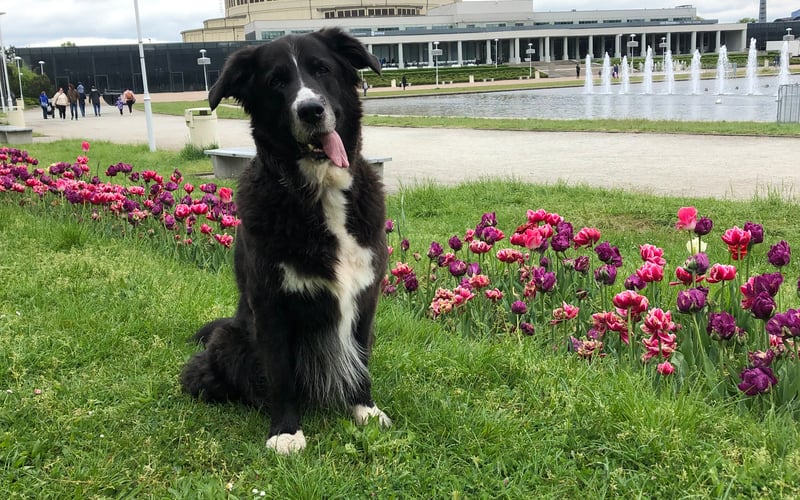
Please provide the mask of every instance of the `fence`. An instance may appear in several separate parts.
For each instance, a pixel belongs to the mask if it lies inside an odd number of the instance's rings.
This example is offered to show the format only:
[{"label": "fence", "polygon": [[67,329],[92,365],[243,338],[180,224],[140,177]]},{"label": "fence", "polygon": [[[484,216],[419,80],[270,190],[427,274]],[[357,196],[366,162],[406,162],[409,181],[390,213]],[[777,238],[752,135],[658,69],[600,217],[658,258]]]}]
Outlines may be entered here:
[{"label": "fence", "polygon": [[786,85],[780,85],[778,89],[777,120],[778,123],[800,123],[800,84],[788,84]]}]

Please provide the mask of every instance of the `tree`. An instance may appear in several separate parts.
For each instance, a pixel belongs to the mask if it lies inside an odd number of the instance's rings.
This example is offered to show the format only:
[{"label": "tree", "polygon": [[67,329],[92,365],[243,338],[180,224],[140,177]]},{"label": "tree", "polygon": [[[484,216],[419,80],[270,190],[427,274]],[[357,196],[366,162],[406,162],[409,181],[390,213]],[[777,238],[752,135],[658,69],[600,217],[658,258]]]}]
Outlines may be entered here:
[{"label": "tree", "polygon": [[750,17],[746,17],[739,20],[738,23],[744,23],[746,24],[755,23],[758,21],[754,18]]},{"label": "tree", "polygon": [[66,41],[61,44],[61,47],[75,47],[76,45],[75,43],[70,41]]}]

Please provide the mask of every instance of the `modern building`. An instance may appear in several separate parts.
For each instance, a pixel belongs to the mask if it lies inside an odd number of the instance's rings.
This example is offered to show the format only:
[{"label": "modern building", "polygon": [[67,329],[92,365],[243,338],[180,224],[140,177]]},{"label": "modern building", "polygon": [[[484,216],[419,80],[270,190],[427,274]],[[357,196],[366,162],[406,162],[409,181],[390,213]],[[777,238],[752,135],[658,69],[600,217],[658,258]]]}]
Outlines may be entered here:
[{"label": "modern building", "polygon": [[[144,44],[150,92],[173,92],[205,89],[203,67],[197,63],[203,49],[211,62],[206,67],[209,85],[214,84],[227,56],[243,45],[261,43],[289,33],[303,33],[331,26],[341,26],[358,38],[389,68],[432,66],[434,49],[442,50],[437,63],[445,65],[490,64],[494,63],[527,64],[528,50],[533,52],[533,60],[546,71],[560,61],[582,61],[588,53],[599,59],[606,53],[613,57],[644,56],[649,46],[658,55],[669,49],[673,54],[714,53],[724,44],[729,52],[746,51],[750,37],[756,37],[759,50],[765,50],[767,40],[781,40],[789,27],[800,35],[800,22],[785,22],[742,24],[700,19],[692,6],[619,10],[536,12],[532,0],[488,0],[467,2],[446,0],[225,0],[226,17],[204,21],[202,28],[182,31],[184,43]],[[104,46],[16,48],[16,54],[29,69],[45,72],[56,85],[64,86],[69,82],[95,83],[100,88],[118,91],[128,87],[139,93],[143,89],[137,44]]]}]

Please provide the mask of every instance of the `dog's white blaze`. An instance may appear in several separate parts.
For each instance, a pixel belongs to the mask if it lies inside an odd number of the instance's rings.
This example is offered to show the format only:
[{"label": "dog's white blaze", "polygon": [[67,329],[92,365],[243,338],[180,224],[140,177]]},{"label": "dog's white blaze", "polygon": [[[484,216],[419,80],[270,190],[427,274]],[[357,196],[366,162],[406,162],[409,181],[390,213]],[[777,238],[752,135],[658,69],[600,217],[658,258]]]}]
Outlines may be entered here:
[{"label": "dog's white blaze", "polygon": [[283,279],[281,285],[281,289],[287,292],[295,293],[312,296],[327,287],[327,280],[320,278],[310,278],[301,276],[293,267],[285,263],[279,263],[278,266],[283,272]]}]

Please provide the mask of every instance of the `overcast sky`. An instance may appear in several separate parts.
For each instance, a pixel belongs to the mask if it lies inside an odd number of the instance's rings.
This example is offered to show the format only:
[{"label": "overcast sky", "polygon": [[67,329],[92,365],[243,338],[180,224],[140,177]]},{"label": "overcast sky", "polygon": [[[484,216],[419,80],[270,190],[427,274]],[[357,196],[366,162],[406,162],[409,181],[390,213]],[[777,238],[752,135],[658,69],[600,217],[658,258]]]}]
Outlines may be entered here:
[{"label": "overcast sky", "polygon": [[[1,0],[0,9],[7,14],[0,16],[3,45],[8,46],[57,46],[68,40],[82,46],[112,43],[135,43],[137,39],[134,4],[134,0]],[[181,41],[181,30],[201,28],[204,20],[223,16],[222,0],[138,0],[143,40],[154,42]],[[694,4],[699,16],[708,19],[717,19],[721,22],[735,22],[744,17],[758,18],[759,0],[650,0],[647,4],[652,8],[667,8],[686,3]],[[639,0],[533,0],[535,10],[540,11],[631,9],[640,8],[645,3]],[[789,16],[792,11],[800,8],[800,0],[768,0],[768,20]]]}]

